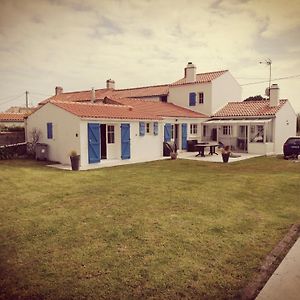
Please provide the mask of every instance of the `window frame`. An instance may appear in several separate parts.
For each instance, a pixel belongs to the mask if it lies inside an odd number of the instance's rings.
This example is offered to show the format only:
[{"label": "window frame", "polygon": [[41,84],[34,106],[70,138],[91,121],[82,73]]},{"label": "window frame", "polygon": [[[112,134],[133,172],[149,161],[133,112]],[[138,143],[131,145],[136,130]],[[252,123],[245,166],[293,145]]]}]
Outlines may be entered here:
[{"label": "window frame", "polygon": [[198,132],[198,128],[197,124],[193,123],[191,124],[190,125],[190,134],[192,135],[196,135]]},{"label": "window frame", "polygon": [[223,125],[222,128],[222,132],[223,136],[231,136],[232,134],[232,126],[230,125]]},{"label": "window frame", "polygon": [[198,93],[199,99],[198,103],[200,104],[204,104],[204,93],[202,92],[200,92]]},{"label": "window frame", "polygon": [[53,123],[51,122],[47,122],[47,139],[53,139]]},{"label": "window frame", "polygon": [[[115,126],[113,125],[107,125],[107,143],[110,144],[114,144],[115,142]],[[112,131],[111,129],[112,127]]]}]

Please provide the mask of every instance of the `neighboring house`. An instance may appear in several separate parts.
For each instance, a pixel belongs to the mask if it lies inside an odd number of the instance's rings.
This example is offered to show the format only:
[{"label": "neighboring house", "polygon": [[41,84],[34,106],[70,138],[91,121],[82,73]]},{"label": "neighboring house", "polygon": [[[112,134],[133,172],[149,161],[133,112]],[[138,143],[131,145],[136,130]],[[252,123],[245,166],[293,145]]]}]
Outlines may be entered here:
[{"label": "neighboring house", "polygon": [[24,117],[28,114],[20,113],[11,113],[3,112],[5,113],[0,113],[0,128],[17,127],[24,127]]},{"label": "neighboring house", "polygon": [[30,108],[28,107],[13,106],[11,107],[4,112],[9,113],[18,113],[29,114],[35,110],[35,108],[31,107]]},{"label": "neighboring house", "polygon": [[29,140],[34,129],[37,128],[40,132],[39,142],[49,144],[49,159],[65,164],[70,164],[69,155],[73,149],[81,156],[81,167],[87,168],[91,164],[100,163],[102,159],[112,160],[129,159],[140,161],[155,160],[163,156],[163,142],[172,140],[176,141],[180,149],[186,149],[187,140],[190,136],[189,130],[190,124],[197,124],[208,117],[204,115],[169,103],[131,99],[115,99],[105,98],[105,102],[93,103],[94,102],[83,103],[67,101],[49,101],[28,117],[27,122],[27,135]]},{"label": "neighboring house", "polygon": [[289,136],[296,136],[296,114],[288,100],[279,100],[279,88],[276,84],[272,84],[270,91],[270,100],[235,102],[230,102],[212,116],[212,118],[202,124],[202,140],[214,140],[222,143],[225,145],[230,145],[232,150],[239,152],[246,152],[256,154],[278,154],[283,152],[283,145]]}]

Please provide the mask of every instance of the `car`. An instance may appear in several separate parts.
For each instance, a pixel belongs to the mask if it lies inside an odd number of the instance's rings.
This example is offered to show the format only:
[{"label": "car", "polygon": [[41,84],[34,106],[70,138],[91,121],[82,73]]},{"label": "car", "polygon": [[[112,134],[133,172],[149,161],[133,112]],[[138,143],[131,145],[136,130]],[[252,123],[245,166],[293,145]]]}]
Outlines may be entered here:
[{"label": "car", "polygon": [[293,137],[289,137],[285,143],[284,142],[283,149],[284,157],[287,158],[291,156],[297,157],[296,156],[300,155],[300,136],[295,136]]}]

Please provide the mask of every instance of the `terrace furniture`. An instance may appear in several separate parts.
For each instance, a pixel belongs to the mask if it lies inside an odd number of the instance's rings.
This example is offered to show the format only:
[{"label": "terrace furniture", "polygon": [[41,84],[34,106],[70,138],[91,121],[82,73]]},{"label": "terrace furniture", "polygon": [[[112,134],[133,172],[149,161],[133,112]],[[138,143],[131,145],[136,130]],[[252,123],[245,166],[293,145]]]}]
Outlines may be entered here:
[{"label": "terrace furniture", "polygon": [[198,150],[194,148],[196,147],[195,146],[198,142],[196,139],[194,140],[187,140],[187,152],[194,152]]},{"label": "terrace furniture", "polygon": [[204,151],[206,147],[209,147],[210,150],[209,153],[211,155],[215,154],[218,155],[218,153],[216,153],[216,147],[220,146],[219,145],[219,144],[215,142],[214,143],[202,142],[204,143],[199,143],[194,146],[195,148],[198,152],[197,156],[205,157]]}]

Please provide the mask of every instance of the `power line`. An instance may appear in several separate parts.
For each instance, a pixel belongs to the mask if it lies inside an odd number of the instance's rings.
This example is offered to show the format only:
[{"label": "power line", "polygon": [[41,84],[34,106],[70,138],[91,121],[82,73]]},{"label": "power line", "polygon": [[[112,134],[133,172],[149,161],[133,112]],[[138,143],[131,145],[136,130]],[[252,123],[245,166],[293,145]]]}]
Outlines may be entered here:
[{"label": "power line", "polygon": [[1,102],[0,101],[0,105],[6,104],[10,102],[13,102],[21,97],[23,97],[25,93],[23,93],[17,97],[14,97],[14,98],[7,101]]},{"label": "power line", "polygon": [[[295,75],[284,77],[276,78],[272,79],[272,81],[277,80],[284,80],[294,78],[300,77],[300,74],[296,75]],[[265,83],[269,82],[269,80],[263,80],[265,81],[250,82],[252,83],[243,84],[240,86],[255,85],[253,84]]]},{"label": "power line", "polygon": [[0,98],[0,100],[4,100],[13,99],[13,98],[18,97],[25,94],[24,92],[21,94],[10,96],[5,96],[7,97]]}]

